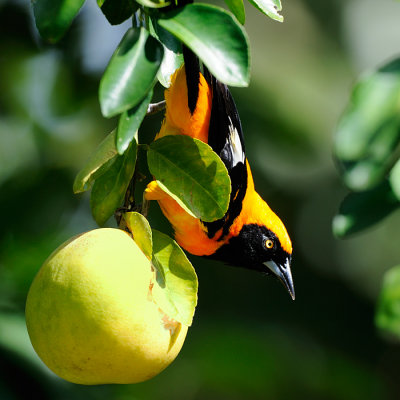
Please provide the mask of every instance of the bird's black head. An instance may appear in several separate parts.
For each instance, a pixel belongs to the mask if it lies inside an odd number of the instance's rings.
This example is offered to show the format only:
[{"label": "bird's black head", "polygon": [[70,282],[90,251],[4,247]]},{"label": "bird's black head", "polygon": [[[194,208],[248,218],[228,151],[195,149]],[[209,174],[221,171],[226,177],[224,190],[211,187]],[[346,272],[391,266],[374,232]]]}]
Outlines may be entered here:
[{"label": "bird's black head", "polygon": [[216,253],[211,257],[232,265],[256,270],[269,274],[274,274],[285,286],[294,300],[295,294],[290,265],[291,263],[291,254],[284,250],[278,237],[270,230],[263,226],[255,224],[243,225],[239,235],[230,238],[229,242],[220,247]]}]

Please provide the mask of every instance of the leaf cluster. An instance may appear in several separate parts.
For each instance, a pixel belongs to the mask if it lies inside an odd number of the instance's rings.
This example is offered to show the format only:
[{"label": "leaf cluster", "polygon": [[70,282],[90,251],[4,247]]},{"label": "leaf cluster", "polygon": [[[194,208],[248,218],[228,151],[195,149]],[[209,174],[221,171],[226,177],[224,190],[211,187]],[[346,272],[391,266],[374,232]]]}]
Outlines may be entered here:
[{"label": "leaf cluster", "polygon": [[334,151],[344,182],[351,192],[343,201],[338,214],[333,220],[333,232],[339,237],[344,237],[361,231],[378,222],[395,210],[400,207],[400,162],[398,150],[400,142],[400,59],[397,59],[364,76],[354,87],[349,104],[338,125],[334,146]]},{"label": "leaf cluster", "polygon": [[[333,218],[333,231],[336,236],[343,238],[362,231],[376,224],[400,207],[400,59],[395,59],[376,70],[364,75],[354,87],[349,104],[339,122],[334,143],[334,153],[341,171],[343,181],[351,191],[340,204],[339,213]],[[400,339],[400,313],[398,312],[400,304],[400,268],[396,267],[388,271],[384,277],[382,291],[378,300],[376,319],[377,326]]]}]

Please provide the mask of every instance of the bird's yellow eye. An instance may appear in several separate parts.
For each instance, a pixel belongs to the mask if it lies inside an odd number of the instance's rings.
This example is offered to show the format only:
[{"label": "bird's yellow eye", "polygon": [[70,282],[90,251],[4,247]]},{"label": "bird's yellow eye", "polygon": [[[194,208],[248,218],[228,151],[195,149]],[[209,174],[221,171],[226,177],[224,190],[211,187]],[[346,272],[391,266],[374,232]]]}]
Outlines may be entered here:
[{"label": "bird's yellow eye", "polygon": [[272,249],[274,245],[274,243],[271,239],[267,239],[265,242],[265,247],[268,249]]}]

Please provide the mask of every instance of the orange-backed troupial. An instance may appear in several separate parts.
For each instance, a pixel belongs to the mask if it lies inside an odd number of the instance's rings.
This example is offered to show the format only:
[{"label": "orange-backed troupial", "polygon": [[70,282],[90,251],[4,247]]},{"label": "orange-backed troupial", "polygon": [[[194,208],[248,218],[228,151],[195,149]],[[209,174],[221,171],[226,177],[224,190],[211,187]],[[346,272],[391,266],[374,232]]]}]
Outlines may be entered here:
[{"label": "orange-backed troupial", "polygon": [[168,195],[160,189],[155,181],[151,182],[146,189],[146,200],[157,200],[163,212],[174,228],[176,241],[188,252],[200,256],[208,256],[230,264],[274,274],[280,279],[294,300],[295,295],[290,266],[291,262],[292,244],[284,224],[255,190],[251,170],[245,154],[245,148],[240,119],[233,99],[226,85],[222,84],[205,69],[204,76],[200,71],[199,60],[185,48],[184,53],[185,65],[176,71],[171,80],[171,87],[165,91],[166,107],[166,114],[160,131],[155,139],[172,134],[188,135],[209,144],[223,161],[230,175],[232,187],[228,211],[222,219],[209,223],[197,219],[187,213]]}]

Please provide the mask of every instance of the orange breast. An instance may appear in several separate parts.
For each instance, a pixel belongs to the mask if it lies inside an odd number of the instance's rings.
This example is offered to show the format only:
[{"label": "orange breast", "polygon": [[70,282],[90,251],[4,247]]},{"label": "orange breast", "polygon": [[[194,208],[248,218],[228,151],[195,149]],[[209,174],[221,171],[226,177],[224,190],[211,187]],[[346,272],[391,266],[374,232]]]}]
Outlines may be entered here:
[{"label": "orange breast", "polygon": [[[159,187],[156,181],[152,181],[146,188],[145,195],[147,200],[157,200],[161,209],[172,225],[175,231],[175,238],[179,245],[192,254],[200,256],[209,255],[213,254],[223,243],[215,240],[209,239],[203,225],[200,220],[187,213],[179,204]],[[222,233],[217,233],[216,237],[218,237]]]},{"label": "orange breast", "polygon": [[208,134],[211,111],[212,97],[211,91],[203,75],[200,73],[200,78],[198,99],[195,111],[191,115],[188,105],[188,98],[186,82],[186,76],[184,67],[180,67],[174,74],[171,79],[171,87],[165,91],[166,109],[166,115],[160,131],[155,139],[168,135],[180,134],[189,136],[200,140],[208,144]]}]

